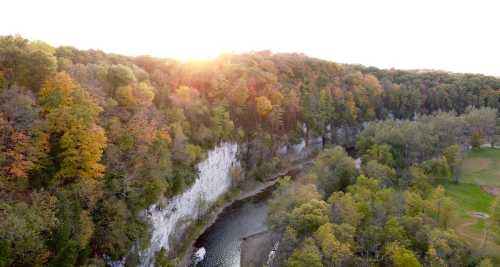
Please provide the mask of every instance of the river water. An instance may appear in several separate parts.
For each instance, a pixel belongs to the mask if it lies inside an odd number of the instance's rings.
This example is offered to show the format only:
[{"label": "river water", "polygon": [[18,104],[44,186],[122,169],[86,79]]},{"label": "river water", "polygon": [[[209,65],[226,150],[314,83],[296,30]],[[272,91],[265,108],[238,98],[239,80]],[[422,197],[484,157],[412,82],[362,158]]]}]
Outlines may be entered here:
[{"label": "river water", "polygon": [[196,241],[195,246],[198,248],[203,247],[207,250],[204,259],[195,266],[199,267],[240,267],[240,246],[242,239],[247,236],[267,230],[267,227],[265,223],[267,218],[268,204],[273,188],[269,188],[263,192],[249,198],[238,201],[225,209],[220,215],[214,224]]}]

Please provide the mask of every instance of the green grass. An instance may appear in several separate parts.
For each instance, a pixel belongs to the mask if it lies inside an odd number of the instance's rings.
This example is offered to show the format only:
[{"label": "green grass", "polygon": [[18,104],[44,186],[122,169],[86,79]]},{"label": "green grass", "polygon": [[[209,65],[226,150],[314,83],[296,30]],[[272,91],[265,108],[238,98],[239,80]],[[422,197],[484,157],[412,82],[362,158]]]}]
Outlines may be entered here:
[{"label": "green grass", "polygon": [[471,150],[466,153],[462,168],[461,182],[466,183],[482,185],[496,186],[500,186],[500,149],[490,148],[483,148],[479,150]]},{"label": "green grass", "polygon": [[476,211],[488,213],[490,209],[492,203],[495,198],[489,194],[483,191],[478,185],[474,184],[461,183],[457,184],[448,181],[444,181],[439,184],[443,185],[446,190],[448,196],[450,196],[456,203],[461,214],[465,215],[473,211]]}]

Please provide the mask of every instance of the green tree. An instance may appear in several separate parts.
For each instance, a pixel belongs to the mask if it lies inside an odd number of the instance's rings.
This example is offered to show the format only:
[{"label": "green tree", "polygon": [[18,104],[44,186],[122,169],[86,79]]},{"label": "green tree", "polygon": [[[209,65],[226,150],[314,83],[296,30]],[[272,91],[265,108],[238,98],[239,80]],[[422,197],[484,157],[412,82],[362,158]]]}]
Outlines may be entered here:
[{"label": "green tree", "polygon": [[394,169],[386,165],[381,164],[374,160],[370,160],[370,161],[363,165],[362,170],[364,175],[368,177],[380,179],[384,185],[389,186],[397,186],[398,182],[396,172]]},{"label": "green tree", "polygon": [[470,256],[470,251],[467,246],[454,232],[449,230],[445,231],[439,229],[435,229],[430,232],[429,239],[429,245],[427,253],[427,258],[430,266],[459,266],[466,262],[468,257]]},{"label": "green tree", "polygon": [[314,164],[313,172],[317,175],[319,187],[322,191],[323,195],[327,197],[334,191],[341,190],[353,183],[357,173],[354,160],[348,156],[344,149],[338,146],[332,149],[327,149],[321,152]]},{"label": "green tree", "polygon": [[475,130],[474,129],[470,137],[470,145],[471,145],[473,149],[479,149],[482,143],[482,135],[480,130],[478,129]]},{"label": "green tree", "polygon": [[445,157],[438,157],[440,158],[436,158],[423,162],[422,165],[423,168],[429,176],[436,178],[447,178],[451,177],[451,170],[447,160]]},{"label": "green tree", "polygon": [[303,243],[301,247],[295,250],[292,254],[286,261],[284,265],[287,267],[322,267],[323,265],[321,259],[321,254],[313,239],[308,237]]},{"label": "green tree", "polygon": [[442,186],[438,186],[431,194],[428,200],[428,208],[427,210],[430,216],[435,219],[439,226],[443,229],[447,229],[455,222],[458,215],[457,210],[456,204],[452,200],[452,199],[446,196],[444,188]]},{"label": "green tree", "polygon": [[443,155],[445,158],[451,170],[454,182],[458,183],[460,167],[463,157],[462,152],[459,145],[455,144],[448,147],[443,151]]},{"label": "green tree", "polygon": [[273,196],[269,203],[269,214],[267,220],[268,224],[277,229],[285,228],[288,224],[290,215],[293,209],[313,199],[320,200],[321,196],[314,185],[312,184],[297,186],[290,186],[291,181],[289,175],[280,180],[278,188],[273,192]]},{"label": "green tree", "polygon": [[352,244],[348,242],[343,242],[339,241],[335,235],[334,224],[327,223],[318,228],[314,235],[314,237],[321,250],[324,260],[326,266],[341,266],[344,261],[349,259],[353,257],[354,252],[351,246]]},{"label": "green tree", "polygon": [[391,259],[392,266],[399,267],[418,267],[422,266],[413,252],[400,245],[397,241],[386,245],[385,250],[386,255]]},{"label": "green tree", "polygon": [[56,60],[53,56],[42,49],[30,45],[29,41],[19,36],[6,36],[4,37],[0,37],[0,71],[3,82],[7,88],[9,88],[16,84],[20,86],[37,92],[44,81],[56,71]]},{"label": "green tree", "polygon": [[0,263],[3,266],[41,266],[47,263],[50,253],[46,245],[50,233],[58,224],[58,219],[56,216],[56,207],[57,199],[46,192],[34,192],[29,195],[29,202],[18,201],[14,203],[2,202],[0,205],[2,220],[0,220]]},{"label": "green tree", "polygon": [[394,166],[394,158],[391,151],[391,147],[389,145],[385,144],[377,145],[379,144],[373,144],[363,155],[363,162],[369,162],[370,160],[374,160],[382,164],[389,166]]},{"label": "green tree", "polygon": [[217,106],[212,110],[211,123],[212,132],[216,141],[226,140],[231,134],[234,129],[234,123],[231,119],[229,113],[224,106]]},{"label": "green tree", "polygon": [[328,201],[331,206],[330,210],[331,214],[331,219],[334,223],[339,224],[345,224],[357,227],[360,223],[364,215],[359,211],[359,203],[353,198],[352,194],[348,192],[346,193],[339,191],[333,193],[328,200]]},{"label": "green tree", "polygon": [[328,207],[326,202],[319,200],[313,199],[301,205],[294,209],[290,215],[290,221],[294,228],[298,230],[302,234],[308,234],[314,232],[320,226],[328,221]]},{"label": "green tree", "polygon": [[112,87],[115,89],[121,86],[126,86],[135,82],[136,78],[132,70],[128,67],[124,65],[115,65],[111,66],[108,70],[108,79]]}]

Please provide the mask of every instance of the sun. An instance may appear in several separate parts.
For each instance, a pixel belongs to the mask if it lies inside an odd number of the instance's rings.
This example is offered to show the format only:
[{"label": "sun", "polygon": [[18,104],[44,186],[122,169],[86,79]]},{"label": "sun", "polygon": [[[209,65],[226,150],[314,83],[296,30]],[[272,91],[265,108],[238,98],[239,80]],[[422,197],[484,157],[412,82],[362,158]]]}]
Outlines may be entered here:
[{"label": "sun", "polygon": [[210,60],[215,58],[222,54],[228,52],[216,48],[207,46],[203,46],[203,44],[191,44],[177,49],[171,53],[170,57],[174,58],[180,61],[185,62],[189,61]]}]

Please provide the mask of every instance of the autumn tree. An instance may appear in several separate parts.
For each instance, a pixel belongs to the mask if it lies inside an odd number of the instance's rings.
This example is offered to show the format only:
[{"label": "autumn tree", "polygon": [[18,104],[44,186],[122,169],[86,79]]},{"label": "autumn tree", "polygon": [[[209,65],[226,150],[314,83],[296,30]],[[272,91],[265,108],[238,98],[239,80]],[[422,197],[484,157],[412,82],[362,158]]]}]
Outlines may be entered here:
[{"label": "autumn tree", "polygon": [[57,180],[57,184],[63,184],[69,182],[77,182],[84,198],[94,204],[99,191],[98,179],[103,176],[104,168],[100,161],[106,142],[105,132],[97,123],[98,116],[102,109],[94,103],[88,94],[81,88],[65,73],[59,73],[52,78],[46,81],[42,87],[39,98],[47,121],[46,131],[48,136],[49,158],[51,166],[46,166]]},{"label": "autumn tree", "polygon": [[321,260],[321,256],[320,252],[313,239],[309,238],[304,241],[302,246],[294,251],[292,255],[287,259],[284,265],[288,267],[322,267],[323,265]]},{"label": "autumn tree", "polygon": [[256,110],[259,115],[263,118],[264,118],[271,112],[273,108],[270,100],[265,96],[260,96],[255,99],[256,105]]},{"label": "autumn tree", "polygon": [[[335,225],[328,223],[323,225],[315,232],[314,237],[320,249],[325,260],[325,266],[342,266],[343,262],[348,260],[353,257],[354,251],[353,252],[352,242],[347,242],[344,240],[339,240],[335,235]],[[352,238],[353,231],[350,233],[347,231],[343,234],[351,234],[350,238]]]}]

